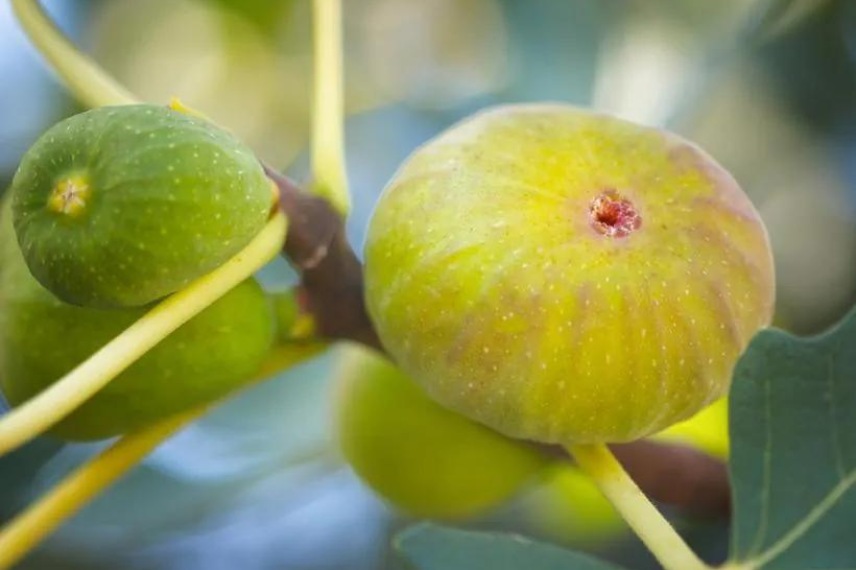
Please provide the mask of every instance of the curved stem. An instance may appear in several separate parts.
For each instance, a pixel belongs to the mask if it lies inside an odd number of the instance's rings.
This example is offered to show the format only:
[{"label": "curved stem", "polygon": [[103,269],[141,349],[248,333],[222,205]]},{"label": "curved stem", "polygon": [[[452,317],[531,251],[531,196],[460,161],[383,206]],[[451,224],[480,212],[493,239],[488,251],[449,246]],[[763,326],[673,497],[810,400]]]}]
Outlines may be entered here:
[{"label": "curved stem", "polygon": [[199,313],[242,281],[249,277],[278,253],[284,240],[286,224],[283,214],[277,213],[249,245],[224,264],[163,301],[83,363],[38,395],[16,408],[0,419],[0,456],[40,434],[66,416],[172,332]]},{"label": "curved stem", "polygon": [[76,48],[53,23],[44,11],[37,0],[12,0],[11,4],[18,21],[32,43],[47,60],[66,86],[80,102],[89,107],[138,103],[138,99],[117,82],[106,72]]},{"label": "curved stem", "polygon": [[[109,448],[71,474],[44,496],[0,530],[0,570],[10,567],[63,523],[145,458],[157,446],[189,423],[200,417],[209,407],[204,406],[165,419],[153,425],[124,436]],[[249,385],[279,371],[303,362],[320,352],[326,345],[319,343],[284,345],[276,347]]]},{"label": "curved stem", "polygon": [[46,495],[11,522],[0,533],[0,569],[9,568],[67,519],[75,514],[93,498],[136,465],[163,441],[205,412],[208,407],[202,407],[169,418],[127,435],[67,477]]},{"label": "curved stem", "polygon": [[591,477],[600,489],[666,570],[709,570],[711,567],[702,562],[677,533],[674,529],[632,480],[605,444],[568,446],[568,450],[576,460],[579,467]]},{"label": "curved stem", "polygon": [[350,199],[347,186],[344,151],[344,121],[342,39],[342,13],[341,0],[313,0],[314,79],[312,121],[312,158],[313,192],[329,200],[341,214],[347,214],[350,207]]}]

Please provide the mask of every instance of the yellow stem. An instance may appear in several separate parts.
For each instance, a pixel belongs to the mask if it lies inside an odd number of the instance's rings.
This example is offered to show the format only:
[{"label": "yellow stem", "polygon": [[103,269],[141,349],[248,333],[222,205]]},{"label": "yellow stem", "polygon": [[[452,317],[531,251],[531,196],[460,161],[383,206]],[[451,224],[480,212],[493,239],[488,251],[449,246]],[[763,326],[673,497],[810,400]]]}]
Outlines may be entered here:
[{"label": "yellow stem", "polygon": [[0,570],[11,567],[67,519],[75,514],[92,499],[136,465],[163,441],[205,412],[208,407],[203,407],[171,417],[127,435],[67,477],[37,502],[16,518],[0,531]]},{"label": "yellow stem", "polygon": [[47,60],[66,86],[79,101],[88,107],[129,104],[138,103],[137,98],[116,81],[106,72],[76,48],[53,23],[41,7],[37,0],[12,0],[11,4],[18,21],[30,40]]},{"label": "yellow stem", "polygon": [[0,418],[0,456],[40,434],[66,416],[172,332],[199,313],[238,284],[250,276],[280,251],[285,236],[286,221],[282,213],[277,213],[247,247],[221,266],[163,301],[83,363],[44,391]]},{"label": "yellow stem", "polygon": [[[156,447],[183,427],[203,414],[208,407],[201,407],[174,416],[125,436],[109,448],[67,477],[47,494],[0,530],[0,570],[10,567],[41,541],[119,478],[139,463]],[[307,343],[277,346],[253,379],[247,385],[267,378],[272,374],[309,359],[327,346],[321,343]]]},{"label": "yellow stem", "polygon": [[677,533],[674,529],[632,480],[605,444],[568,446],[568,450],[576,460],[580,468],[591,477],[603,493],[613,504],[625,520],[659,561],[666,570],[710,570],[711,567],[702,562]]},{"label": "yellow stem", "polygon": [[342,21],[342,8],[340,0],[313,0],[314,80],[312,128],[312,159],[313,191],[327,199],[344,215],[350,210],[350,202],[345,168],[344,145],[344,127]]}]

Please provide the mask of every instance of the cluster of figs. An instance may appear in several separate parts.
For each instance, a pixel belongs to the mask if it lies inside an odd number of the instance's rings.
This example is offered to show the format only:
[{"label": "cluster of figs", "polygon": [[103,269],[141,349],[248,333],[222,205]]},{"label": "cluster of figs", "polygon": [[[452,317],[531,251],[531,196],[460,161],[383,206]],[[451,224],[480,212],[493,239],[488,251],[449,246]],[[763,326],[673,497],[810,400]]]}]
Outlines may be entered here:
[{"label": "cluster of figs", "polygon": [[[369,480],[390,480],[388,464],[425,454],[425,446],[389,445],[383,435],[384,413],[420,426],[421,432],[440,436],[451,462],[464,460],[479,448],[486,463],[516,453],[506,472],[512,480],[539,468],[543,462],[511,439],[563,445],[629,441],[651,435],[692,416],[727,393],[734,364],[756,332],[770,323],[774,301],[774,271],[768,236],[759,215],[733,178],[704,151],[674,134],[566,105],[532,104],[490,108],[453,126],[412,153],[383,191],[370,221],[364,252],[366,307],[383,344],[397,368],[376,360],[356,362],[343,376],[337,410],[344,453]],[[230,133],[206,120],[166,107],[144,104],[94,109],[65,119],[45,132],[23,158],[0,214],[0,386],[8,403],[16,406],[41,392],[165,298],[234,256],[263,228],[276,204],[271,184],[254,153]],[[190,407],[221,398],[252,379],[276,341],[278,324],[271,301],[257,281],[250,278],[192,319],[51,430],[52,435],[71,440],[97,439],[125,433]],[[392,483],[386,496],[407,496]],[[430,415],[434,428],[418,423]]]}]

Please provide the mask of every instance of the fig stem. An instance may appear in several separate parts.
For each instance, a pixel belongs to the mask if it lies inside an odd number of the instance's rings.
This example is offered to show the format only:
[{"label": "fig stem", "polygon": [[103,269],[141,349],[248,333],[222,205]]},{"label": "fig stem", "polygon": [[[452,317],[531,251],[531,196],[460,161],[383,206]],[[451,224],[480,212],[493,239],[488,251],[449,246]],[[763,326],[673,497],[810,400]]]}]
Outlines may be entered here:
[{"label": "fig stem", "polygon": [[[124,436],[110,447],[72,473],[35,503],[0,530],[0,570],[11,567],[57,528],[126,473],[137,465],[154,449],[188,424],[202,416],[212,406],[203,406],[173,416]],[[286,368],[296,365],[312,357],[325,348],[326,344],[312,343],[276,346],[248,386]]]},{"label": "fig stem", "polygon": [[708,570],[712,568],[700,560],[630,477],[606,445],[600,444],[572,445],[567,448],[579,466],[595,483],[666,570]]},{"label": "fig stem", "polygon": [[341,215],[346,215],[351,207],[345,167],[344,142],[344,121],[342,23],[342,8],[340,0],[313,0],[313,34],[314,78],[312,111],[311,164],[314,193],[329,200]]},{"label": "fig stem", "polygon": [[207,410],[207,406],[176,415],[125,436],[91,460],[69,475],[34,504],[0,530],[0,569],[9,568],[24,556],[62,523],[137,464],[162,442],[192,421],[198,418]]},{"label": "fig stem", "polygon": [[12,0],[13,11],[21,27],[34,45],[45,58],[75,98],[88,107],[133,104],[139,102],[137,98],[116,81],[104,70],[75,47],[56,26],[48,16],[37,0]]},{"label": "fig stem", "polygon": [[278,253],[285,238],[287,223],[284,215],[278,211],[247,247],[212,272],[191,282],[188,286],[162,301],[145,315],[68,374],[36,396],[0,418],[0,455],[4,454],[42,433],[74,410],[158,343],[259,269]]}]

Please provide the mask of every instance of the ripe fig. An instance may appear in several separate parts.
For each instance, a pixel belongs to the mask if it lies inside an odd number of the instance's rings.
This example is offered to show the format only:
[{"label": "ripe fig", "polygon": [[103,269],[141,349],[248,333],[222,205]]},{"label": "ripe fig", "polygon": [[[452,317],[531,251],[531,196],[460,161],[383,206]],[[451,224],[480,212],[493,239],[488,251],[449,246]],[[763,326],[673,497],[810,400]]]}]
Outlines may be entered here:
[{"label": "ripe fig", "polygon": [[546,468],[549,461],[532,448],[510,440],[437,404],[394,365],[379,355],[357,347],[348,347],[337,382],[336,431],[342,453],[358,475],[376,492],[397,508],[413,516],[449,520],[471,518],[501,504]]},{"label": "ripe fig", "polygon": [[244,247],[263,228],[272,206],[271,186],[253,152],[232,135],[207,121],[165,107],[143,104],[97,108],[68,118],[46,131],[23,157],[12,184],[15,229],[28,266],[38,281],[61,300],[78,305],[105,308],[143,306],[178,290],[192,280],[214,269]]},{"label": "ripe fig", "polygon": [[[51,430],[51,435],[70,440],[91,440],[117,435],[144,426],[161,418],[222,397],[243,385],[259,368],[273,342],[275,327],[273,311],[259,285],[252,278],[234,289],[164,340]],[[10,207],[4,206],[0,220],[0,386],[10,405],[18,405],[34,396],[82,362],[146,312],[146,308],[104,310],[74,306],[57,299],[31,276],[20,251],[12,228]]]},{"label": "ripe fig", "polygon": [[770,323],[774,300],[774,273],[769,241],[761,218],[733,178],[706,153],[676,135],[557,103],[496,107],[460,123],[413,153],[385,189],[370,222],[365,250],[367,306],[383,344],[402,368],[442,404],[510,436],[563,445],[635,440],[687,418],[727,392],[734,363],[756,331]]}]

